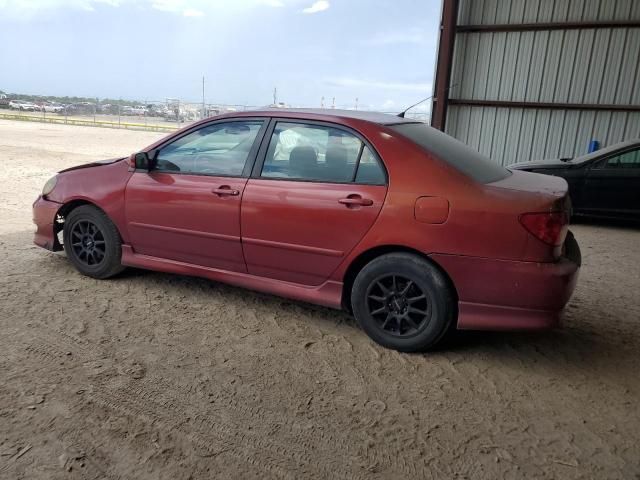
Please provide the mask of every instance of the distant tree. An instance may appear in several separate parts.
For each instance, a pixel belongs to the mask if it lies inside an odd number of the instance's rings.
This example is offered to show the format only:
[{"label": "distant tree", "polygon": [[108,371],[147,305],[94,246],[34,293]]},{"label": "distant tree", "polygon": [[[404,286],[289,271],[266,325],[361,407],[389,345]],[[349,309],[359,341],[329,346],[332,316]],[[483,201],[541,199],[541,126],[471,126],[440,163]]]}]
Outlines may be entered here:
[{"label": "distant tree", "polygon": [[64,96],[50,96],[34,95],[15,93],[7,93],[1,90],[0,89],[0,94],[6,94],[9,98],[31,102],[38,103],[46,102],[66,104],[71,104],[87,102],[87,103],[104,105],[108,104],[116,107],[116,112],[118,105],[122,106],[126,105],[133,106],[146,106],[144,102],[136,100],[116,99],[107,98],[101,99],[94,97]]}]

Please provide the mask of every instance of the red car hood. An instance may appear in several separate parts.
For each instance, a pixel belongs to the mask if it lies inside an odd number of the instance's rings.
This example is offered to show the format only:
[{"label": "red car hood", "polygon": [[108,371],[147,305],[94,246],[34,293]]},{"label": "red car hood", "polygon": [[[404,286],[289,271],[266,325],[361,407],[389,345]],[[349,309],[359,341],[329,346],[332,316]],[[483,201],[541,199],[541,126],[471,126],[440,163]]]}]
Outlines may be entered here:
[{"label": "red car hood", "polygon": [[112,164],[125,159],[127,157],[116,158],[92,162],[75,166],[60,171],[57,173],[62,173],[80,169],[107,165]]}]

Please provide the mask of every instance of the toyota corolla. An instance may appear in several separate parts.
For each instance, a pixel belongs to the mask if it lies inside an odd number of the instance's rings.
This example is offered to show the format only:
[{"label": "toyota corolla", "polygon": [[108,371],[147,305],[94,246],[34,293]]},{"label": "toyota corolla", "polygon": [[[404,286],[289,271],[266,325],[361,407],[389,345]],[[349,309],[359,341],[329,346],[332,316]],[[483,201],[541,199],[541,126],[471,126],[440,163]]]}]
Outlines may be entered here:
[{"label": "toyota corolla", "polygon": [[567,227],[571,208],[565,179],[505,169],[452,138],[421,123],[396,116],[350,111],[280,109],[237,113],[210,118],[187,127],[126,158],[97,162],[65,170],[47,182],[33,209],[36,244],[52,251],[63,250],[78,272],[100,280],[112,277],[128,266],[197,276],[351,312],[368,335],[379,344],[402,351],[424,350],[434,346],[452,326],[459,329],[538,329],[556,326],[575,286],[580,264],[580,249]]}]

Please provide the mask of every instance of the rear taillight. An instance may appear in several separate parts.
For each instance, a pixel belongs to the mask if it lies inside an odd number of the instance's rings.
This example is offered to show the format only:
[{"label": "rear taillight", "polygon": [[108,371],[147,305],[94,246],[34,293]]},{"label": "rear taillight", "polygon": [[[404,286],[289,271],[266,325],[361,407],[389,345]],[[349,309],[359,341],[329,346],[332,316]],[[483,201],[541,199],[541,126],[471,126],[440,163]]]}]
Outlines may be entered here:
[{"label": "rear taillight", "polygon": [[519,219],[524,228],[535,237],[548,245],[559,246],[563,243],[567,233],[569,220],[568,215],[564,212],[543,212],[541,213],[526,213],[521,215]]}]

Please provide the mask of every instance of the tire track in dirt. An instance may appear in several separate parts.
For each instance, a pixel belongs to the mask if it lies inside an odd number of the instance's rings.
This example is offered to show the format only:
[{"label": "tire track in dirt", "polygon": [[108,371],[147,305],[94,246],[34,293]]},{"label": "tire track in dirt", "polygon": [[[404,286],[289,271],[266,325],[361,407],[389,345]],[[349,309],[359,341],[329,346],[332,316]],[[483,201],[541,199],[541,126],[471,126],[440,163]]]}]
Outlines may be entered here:
[{"label": "tire track in dirt", "polygon": [[[243,432],[236,426],[225,421],[219,413],[210,409],[202,411],[200,406],[193,404],[193,397],[198,392],[190,391],[188,396],[181,393],[182,388],[162,377],[150,376],[120,385],[93,375],[89,381],[95,386],[87,396],[100,405],[124,415],[148,419],[149,423],[162,426],[165,430],[176,431],[207,455],[217,455],[224,451],[235,456],[241,461],[251,463],[281,478],[295,478],[290,472],[299,471],[302,466],[306,473],[317,472],[332,478],[366,478],[355,471],[341,472],[345,463],[334,460],[333,452],[350,450],[344,442],[326,432],[322,435],[323,448],[319,451],[314,449],[317,445],[318,437],[311,437],[290,419],[270,416],[264,409],[247,407],[224,392],[219,392],[215,398],[214,404],[237,412],[238,416],[246,418],[260,418],[260,425],[276,425],[281,429],[287,429],[292,436],[298,440],[298,444],[285,444],[260,438],[260,433]],[[47,331],[46,340],[41,334],[24,344],[25,351],[34,358],[49,362],[70,357],[76,362],[90,364],[104,357],[97,346],[64,332],[46,327]],[[417,474],[416,467],[412,464],[394,462],[389,455],[385,457],[384,463],[412,476]],[[380,456],[375,454],[375,458],[364,458],[364,465],[382,461]]]},{"label": "tire track in dirt", "polygon": [[[280,436],[286,435],[288,443],[273,442],[273,447],[279,455],[291,456],[293,452],[298,463],[304,465],[318,463],[311,457],[326,452],[321,464],[331,465],[327,472],[337,478],[336,473],[346,462],[333,458],[337,452],[354,457],[359,465],[366,470],[383,470],[401,473],[412,478],[422,478],[432,470],[426,458],[413,456],[411,461],[386,450],[351,444],[347,436],[337,436],[330,431],[320,430],[317,435],[309,435],[309,430],[303,428],[295,418],[279,416],[259,407],[250,407],[238,402],[234,393],[223,389],[209,396],[188,384],[181,384],[178,379],[169,381],[163,377],[148,375],[145,379],[132,381],[114,388],[126,393],[130,403],[142,398],[149,402],[148,408],[137,408],[141,415],[149,408],[154,410],[161,407],[168,410],[167,416],[184,415],[183,407],[189,406],[200,423],[200,431],[209,432],[213,427],[206,419],[215,418],[219,425],[226,425],[225,434],[232,437],[237,434],[237,427],[224,423],[217,411],[206,410],[205,416],[197,416],[202,407],[194,405],[193,400],[197,397],[206,405],[212,403],[221,411],[232,411],[242,418],[258,419],[258,424],[267,426],[262,430],[265,437],[276,428]],[[110,356],[101,351],[102,347],[67,332],[45,327],[51,335],[60,336],[65,346],[51,351],[62,357],[65,349],[72,350],[74,346],[84,356],[83,361],[86,365]],[[373,418],[361,427],[367,438],[378,429],[379,420],[368,405],[374,405],[377,400],[369,400],[362,413]],[[331,402],[316,406],[311,419],[335,414]],[[364,383],[364,373],[354,365],[347,368],[350,373],[348,379],[340,378],[348,383],[354,380]],[[326,361],[336,372],[344,373],[344,366],[334,359],[335,355],[329,355]],[[382,350],[382,355],[397,359],[397,353]],[[358,478],[356,471],[344,475],[349,478]],[[249,434],[249,438],[260,438],[258,429],[254,434]],[[112,398],[108,405],[119,405],[118,400]],[[268,450],[262,443],[257,446],[259,451]],[[339,345],[344,345],[339,339],[329,338]],[[271,404],[278,399],[274,398],[264,403]],[[194,425],[189,425],[184,431],[191,431]],[[74,358],[81,361],[81,356],[75,353]],[[239,445],[247,441],[239,438]],[[362,345],[371,346],[366,340]],[[152,418],[157,423],[162,419]],[[418,425],[412,431],[417,432]],[[316,467],[319,472],[323,467]],[[55,348],[49,343],[49,348]]]},{"label": "tire track in dirt", "polygon": [[[99,459],[94,453],[97,449],[96,443],[86,430],[81,430],[68,428],[58,433],[56,440],[56,454],[63,452],[58,458],[59,467],[69,472],[73,469],[80,473],[82,480],[121,480],[123,476],[111,473],[109,464]],[[21,375],[11,375],[3,384],[3,393],[18,399],[24,392],[24,388],[19,388]],[[21,470],[25,466],[18,463],[8,462],[0,468],[0,478],[27,478]],[[37,360],[48,361],[52,359],[49,351],[40,347],[32,350],[33,358]],[[39,373],[50,368],[47,364],[36,362],[30,372]],[[57,420],[54,412],[44,422],[50,425]],[[73,398],[75,392],[73,392],[63,384],[62,389]],[[35,423],[32,428],[39,429],[42,425]],[[22,366],[29,366],[24,361]],[[34,445],[34,452],[39,445]],[[50,478],[61,478],[55,475]],[[54,468],[52,463],[49,469]]]},{"label": "tire track in dirt", "polygon": [[[190,406],[187,399],[173,391],[158,389],[158,385],[166,384],[162,378],[151,378],[136,382],[135,387],[129,383],[122,386],[114,386],[95,378],[90,381],[93,387],[87,396],[97,404],[121,415],[147,419],[148,423],[158,426],[168,431],[179,432],[205,456],[214,456],[224,452],[236,456],[238,460],[259,466],[262,470],[275,475],[280,478],[297,478],[289,472],[296,471],[302,464],[315,471],[333,475],[337,478],[355,478],[338,474],[315,461],[309,453],[305,453],[295,446],[283,446],[257,439],[253,436],[241,432],[236,426],[225,423],[217,414],[215,422],[199,415],[193,421],[184,412],[184,406]],[[54,345],[40,342],[26,346],[26,351],[33,356],[42,360],[52,360],[64,358],[65,353]],[[76,350],[74,357],[81,358],[82,354]],[[72,349],[72,344],[64,347]],[[207,417],[211,416],[211,412],[207,412]]]}]

